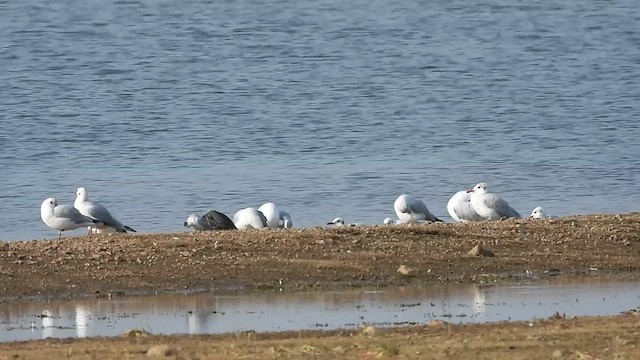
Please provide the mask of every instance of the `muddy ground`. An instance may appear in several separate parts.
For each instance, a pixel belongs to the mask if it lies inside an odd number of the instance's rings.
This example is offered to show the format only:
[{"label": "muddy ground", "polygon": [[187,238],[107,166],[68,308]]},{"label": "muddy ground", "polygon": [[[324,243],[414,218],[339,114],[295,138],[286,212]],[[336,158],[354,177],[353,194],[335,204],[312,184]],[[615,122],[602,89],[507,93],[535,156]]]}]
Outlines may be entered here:
[{"label": "muddy ground", "polygon": [[[188,232],[169,234],[149,234],[97,235],[49,240],[9,242],[0,244],[0,301],[27,300],[32,297],[106,296],[110,294],[138,294],[173,291],[223,290],[232,288],[301,290],[332,289],[357,286],[374,286],[458,282],[508,282],[524,278],[583,277],[637,278],[640,274],[640,214],[583,216],[546,220],[513,220],[463,224],[444,224],[440,223],[406,226],[383,226],[250,231]],[[468,257],[468,252],[478,244],[490,250],[495,256]],[[402,273],[398,272],[401,265],[408,269]]]},{"label": "muddy ground", "polygon": [[98,338],[74,340],[49,339],[36,341],[0,344],[0,359],[125,359],[148,358],[197,359],[278,359],[301,358],[328,359],[376,359],[385,358],[408,359],[510,359],[570,359],[583,360],[606,359],[640,359],[640,341],[638,335],[640,317],[635,314],[629,314],[611,317],[565,319],[559,314],[555,318],[541,321],[468,325],[451,325],[440,322],[423,325],[391,329],[367,328],[349,331],[312,331],[263,334],[243,333],[220,335],[207,335],[153,336],[132,332],[128,335],[114,338]]}]

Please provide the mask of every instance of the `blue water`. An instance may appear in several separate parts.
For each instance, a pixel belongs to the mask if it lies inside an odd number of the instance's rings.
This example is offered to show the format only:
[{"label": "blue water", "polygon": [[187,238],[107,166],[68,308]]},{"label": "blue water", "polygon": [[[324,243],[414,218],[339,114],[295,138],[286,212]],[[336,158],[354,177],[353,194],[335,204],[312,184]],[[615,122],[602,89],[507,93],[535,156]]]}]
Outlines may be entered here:
[{"label": "blue water", "polygon": [[38,239],[56,236],[39,219],[39,206],[46,197],[56,196],[60,203],[72,203],[77,186],[87,187],[91,199],[103,203],[124,223],[142,232],[177,231],[188,214],[215,209],[232,215],[237,209],[272,201],[292,214],[295,226],[316,226],[340,215],[350,222],[376,223],[393,214],[393,199],[405,192],[423,199],[433,213],[446,220],[446,202],[454,192],[485,181],[524,215],[538,205],[554,215],[637,211],[640,188],[640,14],[636,0],[604,1],[417,1],[197,0],[181,2],[152,0],[86,1],[27,0],[0,2],[0,239]]}]

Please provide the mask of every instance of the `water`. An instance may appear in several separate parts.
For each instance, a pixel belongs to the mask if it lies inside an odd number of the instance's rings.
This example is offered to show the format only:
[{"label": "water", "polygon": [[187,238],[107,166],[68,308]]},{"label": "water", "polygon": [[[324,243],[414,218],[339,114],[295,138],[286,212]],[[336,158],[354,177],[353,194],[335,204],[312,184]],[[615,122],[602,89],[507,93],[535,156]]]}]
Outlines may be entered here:
[{"label": "water", "polygon": [[27,0],[0,2],[0,239],[39,239],[56,235],[40,221],[38,207],[46,197],[55,196],[62,203],[72,203],[76,187],[86,186],[92,199],[104,203],[119,220],[144,232],[179,230],[188,214],[216,209],[230,215],[240,208],[272,201],[292,213],[295,226],[315,226],[341,215],[348,222],[380,223],[384,217],[393,215],[392,202],[405,191],[423,199],[435,215],[446,219],[446,202],[453,193],[484,180],[524,215],[537,205],[556,215],[638,211],[636,195],[640,192],[640,132],[636,123],[640,117],[640,14],[635,0],[562,2],[494,0],[478,2],[440,0],[430,1],[246,1],[197,0],[185,2],[146,0],[109,1]]},{"label": "water", "polygon": [[558,312],[567,316],[610,315],[635,308],[640,304],[640,290],[637,283],[617,283],[595,282],[591,283],[540,284],[497,287],[479,287],[472,285],[455,285],[419,288],[388,288],[383,290],[303,293],[265,293],[231,296],[209,294],[101,299],[93,299],[0,305],[0,341],[28,340],[50,337],[63,338],[70,337],[115,336],[127,330],[142,329],[157,334],[205,334],[250,331],[262,332],[313,329],[325,330],[343,328],[356,328],[371,324],[379,327],[400,326],[437,319],[453,323],[475,323],[495,321],[515,321],[547,318]]}]

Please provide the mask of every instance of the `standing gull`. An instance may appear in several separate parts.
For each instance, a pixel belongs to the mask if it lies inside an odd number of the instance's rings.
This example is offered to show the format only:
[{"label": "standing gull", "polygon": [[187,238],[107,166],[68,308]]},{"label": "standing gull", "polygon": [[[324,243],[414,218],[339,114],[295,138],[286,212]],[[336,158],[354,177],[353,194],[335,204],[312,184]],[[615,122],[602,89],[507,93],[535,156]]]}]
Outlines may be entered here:
[{"label": "standing gull", "polygon": [[112,228],[116,230],[116,232],[121,232],[126,233],[127,231],[136,232],[134,229],[121,223],[111,215],[111,214],[105,207],[98,203],[93,202],[88,199],[88,195],[86,189],[83,187],[79,187],[76,192],[76,199],[73,206],[84,215],[99,220],[102,224],[90,226],[92,227],[103,228]]},{"label": "standing gull", "polygon": [[234,214],[233,221],[237,229],[241,230],[254,229],[261,229],[267,227],[267,220],[263,213],[252,207],[250,207],[239,210]]},{"label": "standing gull", "polygon": [[507,218],[521,218],[520,214],[515,210],[503,199],[497,195],[488,192],[488,185],[485,183],[479,183],[472,189],[467,191],[472,194],[470,200],[472,206],[476,213],[486,220],[497,220],[504,217]]},{"label": "standing gull", "polygon": [[271,202],[267,202],[259,207],[258,210],[263,214],[267,221],[267,227],[272,228],[278,228],[280,219],[280,212],[276,205]]},{"label": "standing gull", "polygon": [[394,201],[394,209],[399,220],[405,222],[411,222],[416,223],[423,221],[442,222],[442,221],[430,213],[423,201],[413,198],[407,194],[402,194]]},{"label": "standing gull", "polygon": [[196,231],[213,230],[235,230],[236,227],[232,220],[224,214],[215,210],[212,210],[202,216],[200,216],[194,213],[189,216],[184,223],[184,226],[187,227],[192,226]]},{"label": "standing gull", "polygon": [[484,220],[484,218],[477,214],[473,208],[471,204],[471,193],[464,191],[459,191],[453,195],[450,199],[447,204],[447,210],[450,215],[455,221],[459,222],[480,221]]},{"label": "standing gull", "polygon": [[95,226],[101,223],[99,221],[83,215],[75,208],[70,205],[58,205],[56,198],[47,198],[41,205],[41,220],[49,227],[58,231],[59,239],[61,238],[63,231],[75,229],[86,226]]}]

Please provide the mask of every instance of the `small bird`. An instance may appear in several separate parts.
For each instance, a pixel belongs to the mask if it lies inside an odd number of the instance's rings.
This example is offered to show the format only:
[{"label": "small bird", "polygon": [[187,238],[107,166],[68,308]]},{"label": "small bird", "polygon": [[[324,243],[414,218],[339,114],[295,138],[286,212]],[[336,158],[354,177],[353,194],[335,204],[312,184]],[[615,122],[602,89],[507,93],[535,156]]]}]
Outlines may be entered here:
[{"label": "small bird", "polygon": [[484,220],[484,218],[477,214],[473,208],[471,204],[471,194],[466,191],[459,191],[450,198],[447,204],[447,210],[450,215],[455,221],[459,222],[480,221]]},{"label": "small bird", "polygon": [[237,229],[235,225],[231,219],[224,214],[215,210],[212,210],[202,216],[200,216],[194,213],[189,216],[184,223],[184,227],[193,227],[196,231],[213,230],[235,230]]},{"label": "small bird", "polygon": [[100,224],[91,226],[90,227],[104,228],[109,227],[114,229],[118,232],[126,233],[127,231],[136,232],[134,229],[121,223],[111,215],[111,214],[105,207],[98,203],[93,202],[88,199],[88,193],[84,187],[79,187],[76,192],[76,198],[73,206],[84,215],[100,221]]},{"label": "small bird", "polygon": [[503,218],[521,218],[520,214],[515,210],[503,199],[497,195],[488,192],[488,185],[485,183],[479,183],[467,192],[471,193],[470,201],[472,206],[476,213],[486,220],[497,220]]},{"label": "small bird", "polygon": [[263,214],[267,221],[267,227],[272,228],[278,228],[280,220],[280,212],[278,208],[275,204],[271,202],[267,202],[259,207],[258,210]]},{"label": "small bird", "polygon": [[547,215],[543,209],[542,207],[537,207],[535,208],[534,208],[530,216],[530,218],[537,219],[545,219],[556,218],[555,216]]},{"label": "small bird", "polygon": [[407,194],[402,194],[394,201],[394,209],[399,220],[409,222],[414,222],[416,223],[423,220],[435,222],[442,222],[442,221],[430,213],[423,201],[413,198]]},{"label": "small bird", "polygon": [[81,214],[77,209],[70,205],[58,205],[56,198],[46,198],[41,205],[41,220],[49,227],[58,231],[58,239],[61,239],[63,231],[76,229],[85,226],[96,226],[101,224],[100,221]]},{"label": "small bird", "polygon": [[252,207],[250,207],[239,210],[234,214],[233,221],[237,229],[241,230],[254,229],[259,229],[266,228],[268,225],[267,220],[263,213]]}]

